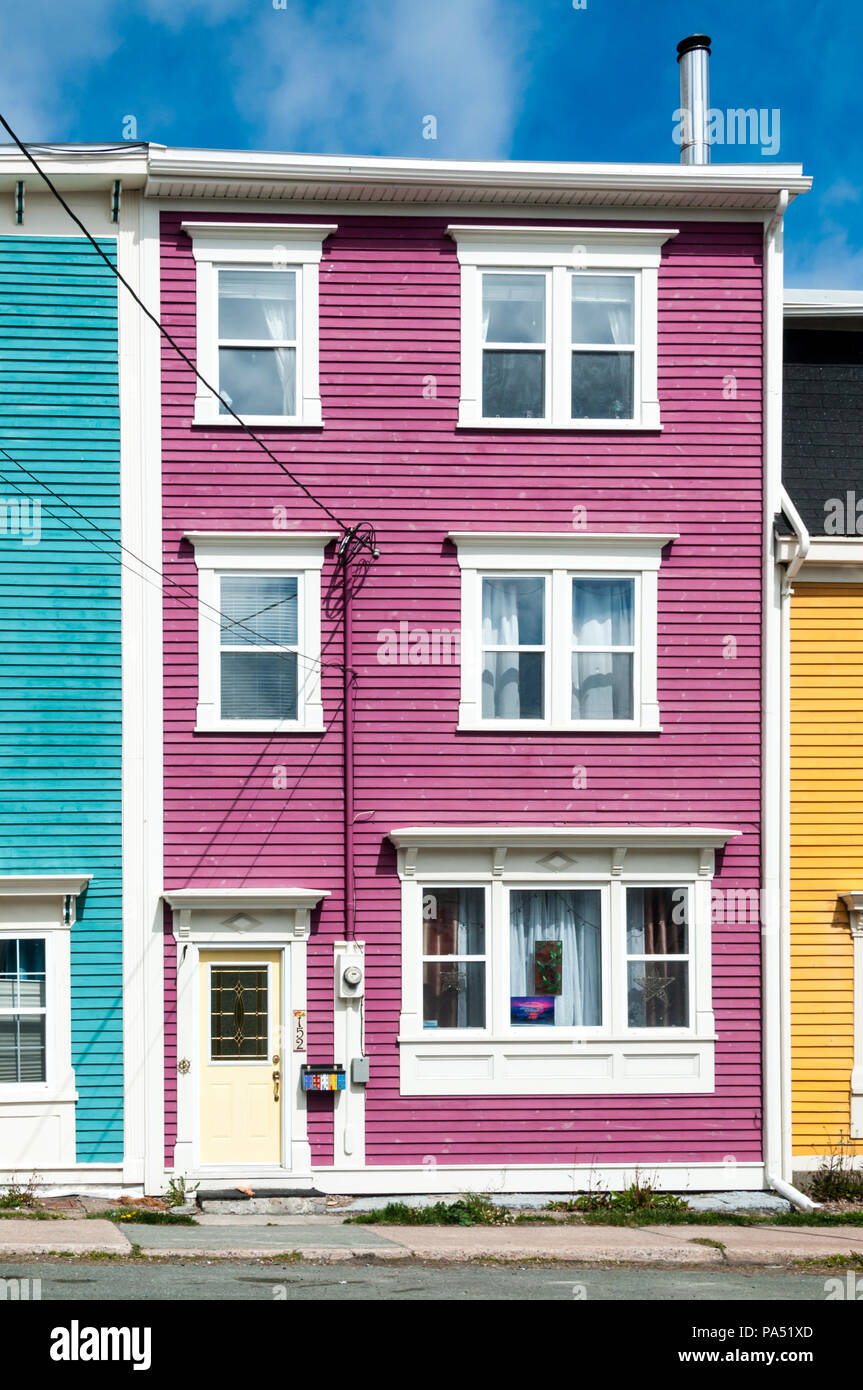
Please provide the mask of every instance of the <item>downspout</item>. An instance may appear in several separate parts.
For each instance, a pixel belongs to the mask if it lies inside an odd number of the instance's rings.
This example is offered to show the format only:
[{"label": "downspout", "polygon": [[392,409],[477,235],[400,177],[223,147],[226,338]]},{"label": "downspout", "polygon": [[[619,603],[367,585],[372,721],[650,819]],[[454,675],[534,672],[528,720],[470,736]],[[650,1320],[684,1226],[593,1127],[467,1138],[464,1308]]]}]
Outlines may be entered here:
[{"label": "downspout", "polygon": [[344,784],[343,810],[344,820],[344,894],[345,917],[344,936],[348,941],[355,937],[354,792],[354,710],[355,676],[352,666],[353,641],[352,636],[352,614],[350,566],[350,547],[342,555],[343,603],[343,738]]},{"label": "downspout", "polygon": [[796,538],[795,553],[783,576],[779,573],[780,583],[780,781],[779,802],[780,834],[781,966],[780,1041],[783,1084],[783,1121],[781,1178],[768,1169],[768,1181],[773,1188],[804,1211],[819,1206],[787,1182],[793,1172],[791,1068],[792,1062],[790,968],[791,844],[791,744],[790,733],[791,711],[791,663],[790,608],[794,578],[804,562],[810,546],[810,535],[787,490],[780,486],[780,508],[790,522]]},{"label": "downspout", "polygon": [[780,801],[782,790],[782,704],[781,579],[774,560],[773,519],[780,506],[782,480],[781,468],[783,323],[782,219],[789,203],[788,190],[780,190],[774,211],[765,223],[763,243],[763,307],[762,330],[763,364],[763,510],[762,583],[763,605],[762,634],[762,765],[761,798],[762,910],[761,915],[762,1021],[762,1139],[765,1187],[786,1178],[785,1157],[790,1095],[783,1041],[787,984],[785,923],[787,908],[782,880],[782,821]]}]

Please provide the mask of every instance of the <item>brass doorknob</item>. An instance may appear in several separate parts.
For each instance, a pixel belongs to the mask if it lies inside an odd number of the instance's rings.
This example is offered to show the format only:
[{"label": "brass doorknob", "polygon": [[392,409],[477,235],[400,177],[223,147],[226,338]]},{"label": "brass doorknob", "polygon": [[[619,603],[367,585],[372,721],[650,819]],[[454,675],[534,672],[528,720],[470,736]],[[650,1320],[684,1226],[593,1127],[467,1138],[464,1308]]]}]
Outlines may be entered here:
[{"label": "brass doorknob", "polygon": [[274,1101],[278,1101],[279,1097],[280,1081],[280,1071],[277,1069],[273,1071],[272,1075],[274,1086]]}]

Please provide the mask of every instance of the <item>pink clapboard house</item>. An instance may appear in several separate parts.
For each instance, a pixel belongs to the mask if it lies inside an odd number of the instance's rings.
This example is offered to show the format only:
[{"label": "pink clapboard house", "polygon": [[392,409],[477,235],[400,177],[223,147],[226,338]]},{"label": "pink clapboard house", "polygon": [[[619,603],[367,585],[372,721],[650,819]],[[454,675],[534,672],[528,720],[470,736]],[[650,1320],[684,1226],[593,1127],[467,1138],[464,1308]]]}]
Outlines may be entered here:
[{"label": "pink clapboard house", "polygon": [[628,1182],[637,1169],[664,1188],[762,1188],[777,1144],[771,1097],[778,957],[759,904],[772,882],[769,703],[773,600],[763,597],[765,519],[778,509],[778,424],[771,400],[782,314],[781,210],[807,183],[797,166],[488,164],[152,150],[149,213],[158,217],[160,318],[222,400],[161,345],[164,761],[164,987],[145,1024],[164,1053],[164,1095],[153,1089],[151,1173],[286,1192],[558,1191]]}]

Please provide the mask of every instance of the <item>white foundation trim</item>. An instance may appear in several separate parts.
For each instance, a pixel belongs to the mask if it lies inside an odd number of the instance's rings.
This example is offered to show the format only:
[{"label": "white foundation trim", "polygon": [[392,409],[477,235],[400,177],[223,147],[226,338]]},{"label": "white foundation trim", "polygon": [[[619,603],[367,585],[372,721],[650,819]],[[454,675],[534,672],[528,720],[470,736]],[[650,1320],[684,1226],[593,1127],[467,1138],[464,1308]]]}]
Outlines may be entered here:
[{"label": "white foundation trim", "polygon": [[367,1195],[475,1192],[504,1193],[531,1192],[579,1192],[602,1186],[609,1190],[621,1190],[639,1179],[663,1191],[689,1192],[738,1190],[757,1191],[767,1190],[763,1165],[755,1163],[685,1164],[654,1163],[647,1160],[641,1164],[611,1165],[600,1163],[533,1165],[473,1165],[453,1166],[434,1164],[366,1167],[362,1169],[314,1169],[315,1187],[325,1193]]},{"label": "white foundation trim", "polygon": [[301,1089],[300,1067],[307,1054],[294,1050],[291,1028],[295,1012],[307,1009],[307,950],[312,909],[329,894],[324,891],[288,887],[255,889],[182,889],[163,894],[173,910],[173,928],[177,946],[177,1140],[174,1153],[174,1171],[194,1178],[213,1177],[225,1172],[242,1175],[250,1172],[253,1165],[233,1166],[226,1170],[201,1166],[199,1156],[200,1038],[199,1015],[199,958],[201,949],[223,950],[236,957],[245,949],[279,949],[282,957],[282,1045],[283,1105],[282,1166],[271,1171],[303,1178],[311,1174],[311,1154],[308,1140],[306,1098]]}]

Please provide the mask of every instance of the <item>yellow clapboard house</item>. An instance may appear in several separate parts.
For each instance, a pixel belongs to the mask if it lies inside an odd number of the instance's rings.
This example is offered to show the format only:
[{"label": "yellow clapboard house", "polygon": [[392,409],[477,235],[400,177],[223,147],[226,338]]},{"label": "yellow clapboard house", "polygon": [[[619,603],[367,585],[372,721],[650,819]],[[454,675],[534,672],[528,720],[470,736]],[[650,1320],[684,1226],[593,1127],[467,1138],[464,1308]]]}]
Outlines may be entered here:
[{"label": "yellow clapboard house", "polygon": [[783,607],[786,627],[786,704],[787,886],[790,909],[790,957],[787,980],[790,1008],[791,1151],[795,1171],[813,1170],[826,1154],[863,1155],[863,427],[863,294],[808,291],[786,295],[783,472],[785,503],[776,551],[785,568]]}]

